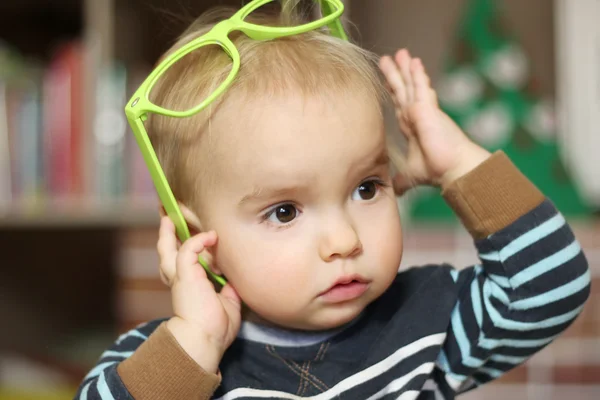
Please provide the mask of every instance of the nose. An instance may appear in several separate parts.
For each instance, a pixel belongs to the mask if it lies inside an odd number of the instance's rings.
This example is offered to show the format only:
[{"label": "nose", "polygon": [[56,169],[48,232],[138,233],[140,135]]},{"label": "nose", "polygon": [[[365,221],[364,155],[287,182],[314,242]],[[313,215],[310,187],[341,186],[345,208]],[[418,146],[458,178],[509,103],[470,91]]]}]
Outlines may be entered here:
[{"label": "nose", "polygon": [[319,247],[319,251],[321,258],[325,261],[332,261],[338,258],[347,258],[359,255],[362,251],[362,245],[358,233],[349,217],[344,215],[333,218],[328,218],[322,227],[322,235]]}]

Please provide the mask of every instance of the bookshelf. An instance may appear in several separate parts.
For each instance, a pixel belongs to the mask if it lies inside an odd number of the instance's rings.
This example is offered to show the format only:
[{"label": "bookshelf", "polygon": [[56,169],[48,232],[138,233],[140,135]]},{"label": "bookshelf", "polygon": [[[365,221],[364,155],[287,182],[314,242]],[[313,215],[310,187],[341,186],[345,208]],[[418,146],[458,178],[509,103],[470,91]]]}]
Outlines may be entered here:
[{"label": "bookshelf", "polygon": [[0,6],[0,228],[47,226],[71,227],[100,225],[124,228],[146,227],[156,222],[156,196],[150,178],[126,121],[123,108],[130,95],[147,75],[158,58],[187,24],[206,9],[213,6],[240,6],[240,0],[184,0],[173,2],[162,0],[21,0],[4,0]]},{"label": "bookshelf", "polygon": [[[62,0],[51,2],[29,0],[23,1],[7,0],[0,5],[0,130],[0,228],[47,226],[144,226],[156,221],[156,198],[150,179],[128,127],[123,110],[128,94],[150,67],[151,61],[146,62],[147,68],[132,68],[123,60],[115,59],[115,2],[111,0]],[[39,23],[45,18],[53,22]]]},{"label": "bookshelf", "polygon": [[149,72],[156,60],[186,25],[207,8],[216,5],[239,5],[240,0],[186,0],[173,3],[162,0],[59,0],[51,2],[43,0],[5,0],[0,6],[0,228],[47,226],[75,227],[82,226],[144,227],[156,222],[156,197],[150,178],[126,121],[123,108],[131,93]]},{"label": "bookshelf", "polygon": [[0,214],[0,229],[67,228],[80,228],[99,227],[121,229],[133,229],[157,226],[159,220],[157,203],[150,200],[138,201],[131,201],[124,199],[118,199],[100,204],[93,202],[86,203],[77,199],[70,204],[45,204],[39,208],[20,207],[14,206]]},{"label": "bookshelf", "polygon": [[[165,48],[167,39],[159,46],[151,42],[141,45],[146,27],[144,16],[169,3],[160,1],[116,0],[1,0],[0,5],[0,247],[2,254],[3,278],[0,285],[3,301],[0,307],[0,319],[7,322],[0,339],[0,398],[16,398],[15,393],[22,393],[23,398],[35,398],[55,392],[72,394],[82,377],[93,365],[101,351],[111,344],[119,330],[119,273],[124,232],[148,229],[155,232],[158,222],[158,203],[148,174],[128,129],[123,110],[127,97],[153,64],[155,54],[148,51],[154,45],[158,52]],[[17,365],[25,365],[16,378]],[[42,389],[35,393],[31,391],[36,386]]]}]

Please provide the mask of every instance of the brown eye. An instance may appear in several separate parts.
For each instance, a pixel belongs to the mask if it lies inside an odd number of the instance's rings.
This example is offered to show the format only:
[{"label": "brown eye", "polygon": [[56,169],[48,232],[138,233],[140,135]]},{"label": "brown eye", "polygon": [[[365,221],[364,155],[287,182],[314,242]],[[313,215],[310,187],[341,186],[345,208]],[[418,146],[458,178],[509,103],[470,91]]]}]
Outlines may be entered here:
[{"label": "brown eye", "polygon": [[297,208],[290,204],[283,204],[275,207],[272,211],[267,214],[267,219],[275,223],[284,223],[282,224],[288,223],[292,221],[296,218],[297,214]]},{"label": "brown eye", "polygon": [[369,200],[375,197],[375,196],[377,192],[377,187],[374,181],[368,181],[363,183],[358,186],[355,192],[361,200]]}]

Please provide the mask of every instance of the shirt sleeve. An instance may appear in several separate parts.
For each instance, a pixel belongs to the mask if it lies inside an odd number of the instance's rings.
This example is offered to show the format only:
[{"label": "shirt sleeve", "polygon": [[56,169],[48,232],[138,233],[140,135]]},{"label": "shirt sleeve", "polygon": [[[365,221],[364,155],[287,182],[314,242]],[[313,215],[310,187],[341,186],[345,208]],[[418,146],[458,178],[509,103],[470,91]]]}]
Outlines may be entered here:
[{"label": "shirt sleeve", "polygon": [[122,335],[113,346],[102,354],[97,364],[84,378],[75,397],[76,400],[151,399],[209,399],[220,382],[220,376],[207,373],[189,357],[166,328],[166,323],[162,321],[154,321],[142,325]]},{"label": "shirt sleeve", "polygon": [[478,265],[453,273],[458,292],[458,300],[453,310],[447,337],[437,364],[444,371],[448,384],[457,392],[462,392],[499,377],[547,345],[567,328],[581,311],[589,295],[590,279],[587,262],[579,244],[565,219],[556,209],[518,170],[502,152],[495,154],[481,166],[446,189],[443,194],[474,238],[480,261]]}]

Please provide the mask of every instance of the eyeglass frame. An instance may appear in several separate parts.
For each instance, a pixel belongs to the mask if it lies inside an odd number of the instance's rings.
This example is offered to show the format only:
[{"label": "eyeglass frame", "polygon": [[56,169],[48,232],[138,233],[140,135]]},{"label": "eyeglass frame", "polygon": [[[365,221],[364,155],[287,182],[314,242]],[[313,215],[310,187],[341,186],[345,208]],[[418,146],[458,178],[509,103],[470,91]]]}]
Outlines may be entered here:
[{"label": "eyeglass frame", "polygon": [[[125,108],[125,113],[161,201],[166,213],[174,223],[177,235],[182,243],[191,236],[186,222],[174,196],[150,140],[144,125],[149,113],[178,118],[190,117],[203,110],[228,89],[237,75],[240,65],[240,57],[237,48],[228,35],[234,31],[240,31],[252,39],[262,41],[275,39],[304,33],[327,26],[331,35],[347,41],[348,39],[341,22],[340,18],[344,11],[344,6],[341,0],[317,0],[321,10],[322,18],[294,27],[272,27],[253,24],[243,20],[260,7],[275,0],[252,0],[228,19],[219,22],[206,33],[194,39],[171,54],[159,63],[134,93]],[[206,45],[219,45],[232,60],[232,69],[225,80],[197,106],[183,111],[168,110],[151,102],[149,96],[151,90],[163,74],[175,63],[191,52]],[[199,256],[199,262],[213,279],[223,287],[226,283],[226,279],[212,272],[203,257]]]}]

